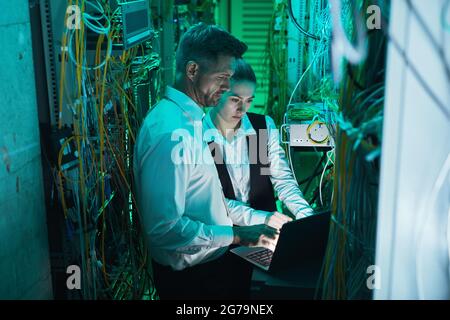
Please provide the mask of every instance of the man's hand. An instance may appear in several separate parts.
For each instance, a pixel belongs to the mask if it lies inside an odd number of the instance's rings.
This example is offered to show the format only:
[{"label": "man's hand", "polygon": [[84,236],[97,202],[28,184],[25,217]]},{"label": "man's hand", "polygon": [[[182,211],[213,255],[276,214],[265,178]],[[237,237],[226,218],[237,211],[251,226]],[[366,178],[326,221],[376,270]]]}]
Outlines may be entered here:
[{"label": "man's hand", "polygon": [[259,246],[271,248],[274,248],[274,244],[278,236],[278,230],[269,226],[264,224],[258,225],[238,227],[237,226],[233,227],[233,231],[234,235],[233,244],[240,244],[246,246]]},{"label": "man's hand", "polygon": [[292,221],[292,218],[291,218],[286,215],[276,211],[272,214],[267,216],[265,223],[265,224],[274,228],[278,230],[280,230],[283,225],[288,222]]}]

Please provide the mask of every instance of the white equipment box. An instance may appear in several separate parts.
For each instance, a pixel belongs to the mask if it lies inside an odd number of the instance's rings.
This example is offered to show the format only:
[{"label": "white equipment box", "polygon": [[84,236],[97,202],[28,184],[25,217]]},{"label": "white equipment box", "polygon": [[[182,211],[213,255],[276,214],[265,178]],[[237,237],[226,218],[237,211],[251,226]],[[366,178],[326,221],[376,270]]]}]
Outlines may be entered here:
[{"label": "white equipment box", "polygon": [[287,127],[289,135],[289,143],[291,147],[313,147],[317,148],[326,147],[334,147],[334,141],[325,123],[319,121],[310,122],[290,123]]}]

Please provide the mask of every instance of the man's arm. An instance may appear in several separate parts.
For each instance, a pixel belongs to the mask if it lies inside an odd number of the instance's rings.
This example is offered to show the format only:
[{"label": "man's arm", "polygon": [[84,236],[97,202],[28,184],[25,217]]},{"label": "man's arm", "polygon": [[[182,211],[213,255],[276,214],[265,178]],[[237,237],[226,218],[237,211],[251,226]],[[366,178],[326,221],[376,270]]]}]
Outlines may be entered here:
[{"label": "man's arm", "polygon": [[292,218],[285,215],[276,211],[275,212],[271,212],[259,210],[254,209],[237,200],[226,199],[229,209],[229,213],[230,217],[235,225],[240,226],[250,226],[260,224],[264,224],[272,227],[276,229],[281,229],[282,225],[287,222],[292,221]]},{"label": "man's arm", "polygon": [[[137,163],[139,179],[137,179],[140,196],[140,207],[146,233],[153,247],[189,254],[194,254],[203,249],[227,246],[231,244],[254,245],[268,245],[276,237],[277,231],[269,226],[261,225],[238,227],[211,225],[207,225],[199,221],[195,221],[184,215],[186,190],[191,169],[189,157],[184,164],[177,164],[172,161],[171,153],[176,143],[170,141],[170,136],[157,144],[157,150],[149,149],[140,154],[140,158]],[[188,148],[185,153],[188,157],[188,150],[193,150]]]},{"label": "man's arm", "polygon": [[139,185],[137,186],[140,195],[139,202],[144,225],[152,247],[189,254],[194,254],[203,249],[228,246],[233,240],[233,231],[231,226],[207,225],[199,221],[194,221],[185,215],[186,192],[189,180],[191,168],[190,153],[192,149],[184,140],[183,153],[185,163],[176,163],[172,157],[172,150],[182,142],[172,141],[169,134],[159,138],[156,147],[140,150],[138,162]]},{"label": "man's arm", "polygon": [[265,222],[268,216],[272,215],[272,212],[257,210],[250,207],[242,202],[236,200],[228,199],[227,197],[226,202],[229,209],[229,215],[235,225],[242,226],[247,226],[266,223]]}]

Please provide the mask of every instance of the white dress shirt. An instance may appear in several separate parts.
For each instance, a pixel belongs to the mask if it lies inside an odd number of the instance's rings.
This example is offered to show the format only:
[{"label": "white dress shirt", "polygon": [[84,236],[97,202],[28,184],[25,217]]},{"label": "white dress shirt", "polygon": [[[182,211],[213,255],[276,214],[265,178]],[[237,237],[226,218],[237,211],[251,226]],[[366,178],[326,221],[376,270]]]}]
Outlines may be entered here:
[{"label": "white dress shirt", "polygon": [[151,255],[154,260],[163,265],[168,265],[177,270],[214,259],[222,255],[233,240],[232,220],[228,215],[220,181],[211,155],[208,148],[201,135],[204,112],[191,98],[176,89],[168,87],[166,93],[167,99],[161,100],[146,117],[139,132],[135,147],[134,160],[134,172],[139,213],[142,217]]},{"label": "white dress shirt", "polygon": [[[203,124],[205,132],[210,133],[205,135],[205,140],[209,141],[213,140],[220,146],[224,159],[233,187],[236,200],[227,199],[228,205],[230,209],[230,216],[232,213],[234,223],[240,225],[249,225],[253,224],[264,223],[267,216],[268,212],[253,209],[248,206],[248,200],[250,192],[250,168],[247,141],[246,136],[257,134],[246,114],[243,116],[240,127],[236,132],[231,141],[222,136],[214,124],[210,112],[204,117]],[[279,132],[273,120],[269,116],[265,116],[269,135],[268,156],[270,163],[270,178],[273,186],[279,198],[294,215],[297,219],[308,216],[313,214],[313,210],[304,198],[299,186],[292,173],[285,155],[285,153],[279,142]]]}]

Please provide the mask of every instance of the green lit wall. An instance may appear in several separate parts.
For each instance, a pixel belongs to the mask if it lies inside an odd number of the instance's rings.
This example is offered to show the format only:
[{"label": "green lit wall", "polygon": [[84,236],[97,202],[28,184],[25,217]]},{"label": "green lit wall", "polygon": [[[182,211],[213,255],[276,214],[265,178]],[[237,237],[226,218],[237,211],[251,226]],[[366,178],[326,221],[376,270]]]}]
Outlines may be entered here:
[{"label": "green lit wall", "polygon": [[229,9],[230,15],[230,32],[248,45],[248,50],[243,57],[253,66],[257,79],[257,89],[253,105],[249,111],[262,114],[264,113],[267,101],[268,89],[268,74],[267,70],[268,66],[266,58],[266,52],[269,29],[271,23],[274,10],[274,0],[230,0],[230,5]]}]

